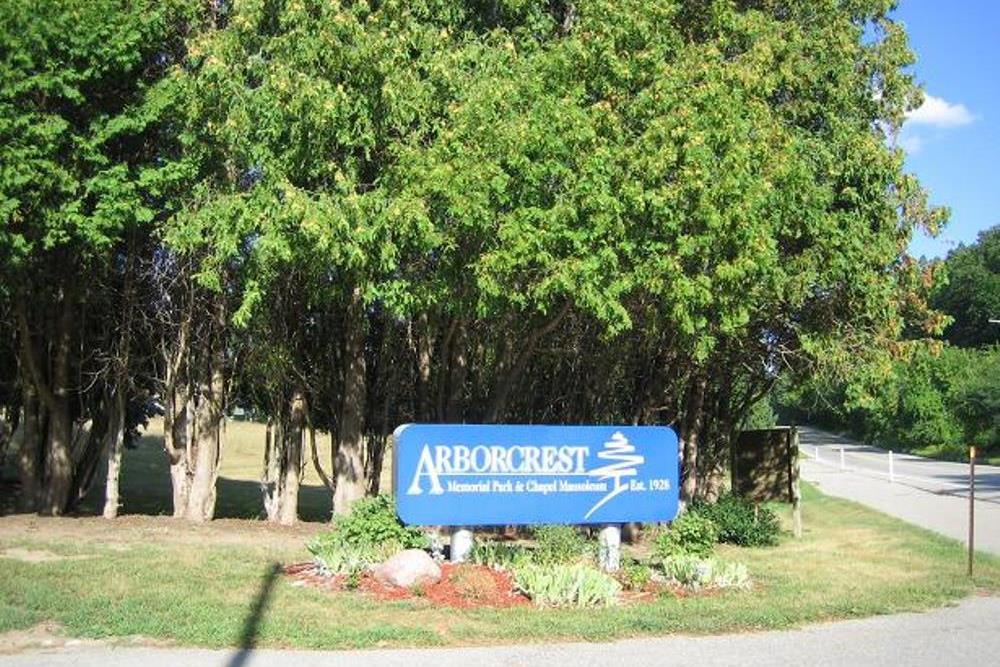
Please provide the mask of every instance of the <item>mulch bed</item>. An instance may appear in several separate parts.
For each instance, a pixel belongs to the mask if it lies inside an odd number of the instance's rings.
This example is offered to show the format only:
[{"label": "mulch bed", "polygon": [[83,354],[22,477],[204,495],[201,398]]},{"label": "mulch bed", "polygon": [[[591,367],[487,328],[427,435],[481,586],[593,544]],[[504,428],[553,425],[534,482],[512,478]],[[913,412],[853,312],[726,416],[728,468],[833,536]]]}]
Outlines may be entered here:
[{"label": "mulch bed", "polygon": [[[385,601],[412,600],[426,600],[437,605],[458,608],[473,608],[478,607],[505,608],[530,604],[530,600],[515,589],[510,574],[481,565],[444,563],[441,567],[443,576],[438,583],[409,589],[383,585],[367,572],[361,575],[356,587],[357,592]],[[306,562],[288,565],[283,568],[284,574],[293,579],[296,585],[307,586],[329,591],[348,591],[347,575],[326,576],[318,572],[313,562]]]}]

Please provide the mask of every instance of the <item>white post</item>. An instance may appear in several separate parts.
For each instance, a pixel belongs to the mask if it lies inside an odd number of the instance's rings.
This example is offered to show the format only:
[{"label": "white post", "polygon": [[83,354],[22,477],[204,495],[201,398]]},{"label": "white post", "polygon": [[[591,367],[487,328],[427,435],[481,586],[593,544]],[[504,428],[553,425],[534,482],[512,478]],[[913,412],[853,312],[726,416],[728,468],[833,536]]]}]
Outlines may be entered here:
[{"label": "white post", "polygon": [[606,572],[615,572],[619,570],[620,566],[620,554],[621,534],[620,525],[616,524],[609,524],[602,527],[599,534],[599,559],[601,568]]},{"label": "white post", "polygon": [[451,563],[461,563],[466,561],[470,557],[474,542],[473,531],[466,527],[453,527],[451,532],[450,559]]},{"label": "white post", "polygon": [[894,483],[894,464],[893,451],[889,449],[888,453],[889,475],[889,479],[890,483]]},{"label": "white post", "polygon": [[814,459],[816,463],[820,463],[820,449],[818,446],[814,446]]},{"label": "white post", "polygon": [[845,452],[844,447],[840,447],[840,467],[841,471],[846,469],[845,458]]}]

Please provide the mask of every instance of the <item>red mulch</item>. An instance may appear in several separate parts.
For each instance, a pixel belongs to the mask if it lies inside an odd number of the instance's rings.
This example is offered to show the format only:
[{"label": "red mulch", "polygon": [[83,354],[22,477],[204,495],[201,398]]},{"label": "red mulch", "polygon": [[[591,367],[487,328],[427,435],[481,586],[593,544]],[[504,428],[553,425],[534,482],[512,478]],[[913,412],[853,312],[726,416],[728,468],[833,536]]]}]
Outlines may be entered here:
[{"label": "red mulch", "polygon": [[[377,581],[367,572],[361,575],[357,590],[376,599],[389,601],[413,599],[425,599],[437,605],[460,608],[488,607],[495,608],[506,608],[530,603],[529,599],[515,589],[510,574],[479,565],[444,563],[442,567],[442,578],[438,583],[410,589],[387,586]],[[312,562],[290,564],[283,568],[284,574],[303,585],[330,591],[347,591],[347,575],[325,576],[317,572]]]}]

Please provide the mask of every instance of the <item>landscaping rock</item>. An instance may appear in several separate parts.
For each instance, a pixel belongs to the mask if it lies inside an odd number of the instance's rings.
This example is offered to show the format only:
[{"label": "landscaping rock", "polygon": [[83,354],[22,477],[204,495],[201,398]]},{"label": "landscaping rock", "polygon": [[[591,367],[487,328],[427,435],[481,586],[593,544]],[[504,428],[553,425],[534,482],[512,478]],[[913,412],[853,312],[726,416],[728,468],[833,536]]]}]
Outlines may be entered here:
[{"label": "landscaping rock", "polygon": [[404,588],[432,585],[440,581],[442,574],[441,568],[425,551],[418,549],[407,549],[393,556],[373,570],[372,575],[379,583]]}]

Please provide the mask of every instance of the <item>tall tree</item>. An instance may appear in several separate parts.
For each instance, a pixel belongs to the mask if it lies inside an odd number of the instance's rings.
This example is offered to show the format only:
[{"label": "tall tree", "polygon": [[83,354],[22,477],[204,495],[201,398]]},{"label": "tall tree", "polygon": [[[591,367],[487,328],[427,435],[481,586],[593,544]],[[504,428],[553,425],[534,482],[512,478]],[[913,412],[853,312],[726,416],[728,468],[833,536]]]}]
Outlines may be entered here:
[{"label": "tall tree", "polygon": [[24,423],[21,453],[24,506],[54,515],[69,510],[93,477],[106,432],[108,396],[128,390],[120,384],[127,373],[105,373],[104,354],[112,345],[102,324],[111,304],[102,290],[122,279],[125,230],[147,227],[156,213],[138,185],[138,166],[151,155],[144,128],[133,121],[129,112],[163,71],[162,54],[180,39],[187,23],[183,2],[50,1],[31,2],[11,1],[0,6],[0,220],[0,274],[9,294],[19,347],[19,382]]},{"label": "tall tree", "polygon": [[950,316],[953,320],[943,333],[951,343],[963,347],[980,347],[1000,343],[1000,325],[990,324],[989,319],[1000,319],[1000,226],[995,226],[980,233],[975,243],[960,247],[950,252],[944,262],[946,281],[940,281],[933,291],[931,303],[937,309]]}]

